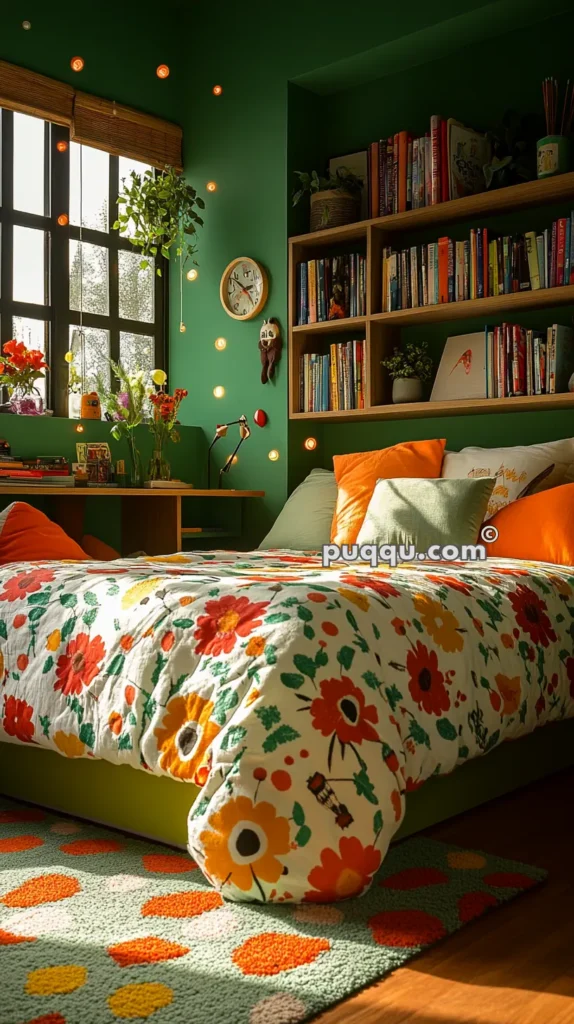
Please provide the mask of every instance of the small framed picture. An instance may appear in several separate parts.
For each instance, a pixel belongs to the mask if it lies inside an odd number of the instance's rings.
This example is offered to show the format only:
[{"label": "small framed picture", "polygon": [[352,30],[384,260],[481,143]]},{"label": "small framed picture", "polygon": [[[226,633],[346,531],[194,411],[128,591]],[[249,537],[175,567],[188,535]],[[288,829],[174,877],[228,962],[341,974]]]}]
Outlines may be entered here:
[{"label": "small framed picture", "polygon": [[364,184],[361,195],[361,210],[360,219],[367,219],[369,215],[369,193],[368,170],[368,154],[367,150],[362,150],[357,152],[337,157],[331,158],[329,162],[329,173],[334,175],[339,167],[344,167],[362,179]]}]

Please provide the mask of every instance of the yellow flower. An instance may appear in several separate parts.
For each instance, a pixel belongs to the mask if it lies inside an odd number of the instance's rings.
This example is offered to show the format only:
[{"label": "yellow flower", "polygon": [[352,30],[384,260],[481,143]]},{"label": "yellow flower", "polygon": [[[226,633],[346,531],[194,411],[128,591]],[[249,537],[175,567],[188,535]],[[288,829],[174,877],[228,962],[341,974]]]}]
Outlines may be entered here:
[{"label": "yellow flower", "polygon": [[458,631],[459,623],[454,614],[444,607],[440,603],[423,594],[414,595],[413,603],[415,610],[419,613],[423,626],[431,638],[446,652],[457,652],[462,650],[464,642],[463,637]]},{"label": "yellow flower", "polygon": [[62,731],[58,731],[53,737],[54,743],[64,756],[68,758],[72,758],[83,757],[85,750],[85,745],[74,733],[66,733]]},{"label": "yellow flower", "polygon": [[369,610],[370,603],[369,600],[364,593],[359,593],[350,589],[338,588],[338,592],[346,599],[354,604],[363,611]]},{"label": "yellow flower", "polygon": [[61,634],[59,629],[56,629],[51,632],[46,642],[46,648],[51,651],[56,651],[60,645],[61,641]]},{"label": "yellow flower", "polygon": [[248,797],[240,796],[228,801],[209,817],[209,831],[203,831],[199,836],[205,852],[205,869],[207,874],[222,884],[228,881],[246,893],[254,886],[254,876],[268,883],[276,883],[280,877],[284,866],[277,858],[288,853],[290,849],[289,821],[285,818],[277,816],[274,806],[267,802],[253,803]]},{"label": "yellow flower", "polygon": [[257,657],[261,655],[265,648],[265,639],[260,636],[254,636],[249,641],[245,649],[247,655],[251,657]]},{"label": "yellow flower", "polygon": [[502,711],[502,715],[509,715],[515,713],[520,705],[521,695],[521,681],[520,676],[512,677],[508,677],[502,674],[496,674],[495,679],[498,689],[503,701]]},{"label": "yellow flower", "polygon": [[134,606],[147,596],[162,582],[162,578],[144,578],[127,590],[122,599],[122,608],[126,610]]},{"label": "yellow flower", "polygon": [[245,702],[245,707],[251,706],[261,695],[259,690],[256,686],[249,692]]},{"label": "yellow flower", "polygon": [[192,560],[184,555],[178,553],[170,555],[152,556],[146,558],[146,562],[161,563],[190,564]]},{"label": "yellow flower", "polygon": [[193,692],[183,696],[178,694],[169,701],[160,726],[154,730],[160,755],[160,767],[174,777],[186,780],[192,779],[216,736],[220,731],[220,726],[209,719],[215,704]]}]

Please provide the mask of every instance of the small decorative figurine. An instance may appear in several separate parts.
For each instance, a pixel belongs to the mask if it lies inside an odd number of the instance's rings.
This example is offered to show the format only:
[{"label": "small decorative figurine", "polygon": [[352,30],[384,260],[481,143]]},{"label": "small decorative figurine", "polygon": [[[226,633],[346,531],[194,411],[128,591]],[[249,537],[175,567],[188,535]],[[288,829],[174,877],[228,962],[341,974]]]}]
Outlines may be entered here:
[{"label": "small decorative figurine", "polygon": [[87,394],[82,394],[81,401],[81,419],[90,419],[101,420],[101,406],[99,397],[96,392],[91,392]]},{"label": "small decorative figurine", "polygon": [[259,346],[262,366],[261,377],[263,385],[275,376],[275,367],[281,358],[282,342],[280,327],[275,317],[264,321],[260,331]]}]

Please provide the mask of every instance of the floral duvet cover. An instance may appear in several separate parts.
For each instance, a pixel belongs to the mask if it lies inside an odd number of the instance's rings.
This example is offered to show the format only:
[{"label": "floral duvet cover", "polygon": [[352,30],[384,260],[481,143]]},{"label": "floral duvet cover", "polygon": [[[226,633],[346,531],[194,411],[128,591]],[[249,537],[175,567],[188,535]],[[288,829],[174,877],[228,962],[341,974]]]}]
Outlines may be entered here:
[{"label": "floral duvet cover", "polygon": [[94,756],[201,786],[189,814],[189,849],[208,879],[230,900],[331,901],[356,895],[368,887],[404,815],[405,791],[542,724],[574,715],[574,569],[501,560],[462,565],[407,566],[388,571],[342,566],[323,569],[318,558],[277,551],[246,553],[219,552],[99,563],[17,563],[0,568],[0,741],[43,745],[69,758]]}]

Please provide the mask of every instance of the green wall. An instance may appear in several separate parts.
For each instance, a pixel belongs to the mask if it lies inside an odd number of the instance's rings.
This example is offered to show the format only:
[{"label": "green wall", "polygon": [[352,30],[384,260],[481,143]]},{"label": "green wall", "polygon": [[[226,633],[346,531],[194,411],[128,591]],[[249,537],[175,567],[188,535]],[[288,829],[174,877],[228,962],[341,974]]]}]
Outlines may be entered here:
[{"label": "green wall", "polygon": [[[573,25],[571,1],[551,0],[542,7],[533,0],[500,0],[490,3],[443,0],[438,8],[422,0],[382,8],[376,0],[366,0],[356,12],[341,0],[332,0],[328,11],[300,3],[262,5],[245,21],[230,0],[199,6],[165,2],[161,9],[145,0],[132,9],[108,1],[86,10],[66,0],[54,5],[21,1],[0,13],[0,57],[182,123],[186,174],[206,198],[206,225],[201,237],[198,280],[184,283],[185,334],[180,334],[178,280],[173,272],[171,285],[170,380],[191,392],[181,411],[185,423],[199,425],[205,446],[217,424],[263,408],[270,417],[264,430],[254,426],[228,481],[236,486],[264,488],[266,501],[248,506],[246,542],[257,542],[277,514],[290,488],[315,464],[328,465],[333,452],[367,448],[406,438],[446,434],[451,446],[563,436],[572,432],[567,413],[489,415],[312,427],[321,447],[310,455],[301,446],[311,427],[287,421],[287,351],[274,384],[261,385],[258,343],[260,320],[240,324],[226,315],[219,301],[219,281],[226,264],[235,257],[247,254],[261,261],[269,270],[270,290],[265,315],[278,317],[286,334],[287,235],[306,228],[304,207],[292,212],[289,201],[294,168],[321,164],[330,155],[365,146],[372,140],[403,126],[422,131],[431,113],[438,111],[486,128],[506,106],[540,110],[540,79],[548,73],[567,77]],[[87,62],[81,77],[70,72],[68,59],[78,52]],[[215,472],[231,449],[232,436],[215,448]],[[159,62],[170,64],[171,76],[161,83],[153,73]],[[440,347],[443,329],[427,333],[433,346]],[[218,383],[226,388],[225,398],[216,400],[211,392]],[[228,348],[218,353],[213,340],[225,336]],[[266,456],[271,448],[279,449],[280,459],[272,464]],[[208,180],[218,183],[214,195],[204,192]],[[30,33],[20,28],[23,17],[33,22]],[[214,83],[224,86],[220,98],[211,94]],[[205,460],[199,456],[197,484]]]}]

